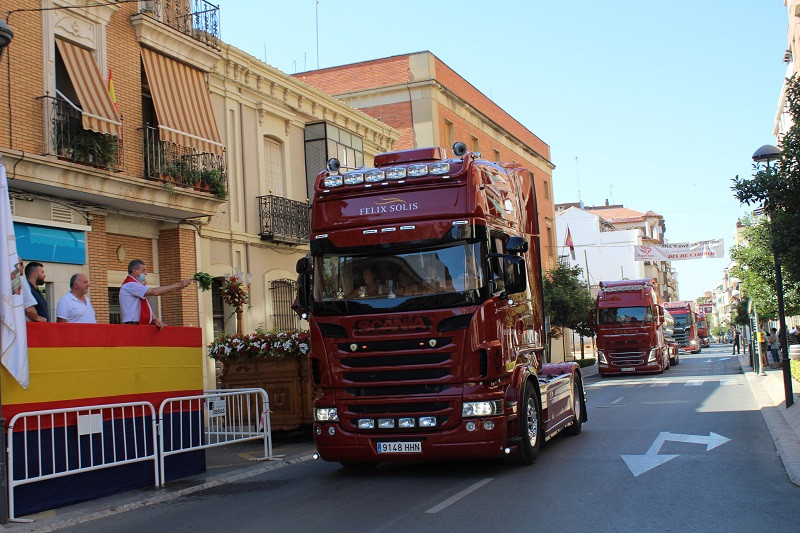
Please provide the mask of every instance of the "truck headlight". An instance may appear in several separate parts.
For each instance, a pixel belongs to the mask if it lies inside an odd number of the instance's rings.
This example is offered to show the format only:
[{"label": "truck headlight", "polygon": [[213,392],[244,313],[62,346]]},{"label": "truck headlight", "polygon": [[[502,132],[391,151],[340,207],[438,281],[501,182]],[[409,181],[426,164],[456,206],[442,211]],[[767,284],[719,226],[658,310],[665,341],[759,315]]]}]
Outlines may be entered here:
[{"label": "truck headlight", "polygon": [[598,358],[599,363],[605,364],[609,364],[604,353],[602,350],[597,350]]},{"label": "truck headlight", "polygon": [[314,417],[315,421],[320,422],[333,422],[338,421],[338,413],[337,408],[324,407],[326,408],[314,408]]},{"label": "truck headlight", "polygon": [[691,345],[695,346],[697,345],[697,341],[695,340],[691,340],[690,343]]},{"label": "truck headlight", "polygon": [[464,402],[462,406],[462,417],[477,417],[492,416],[502,414],[502,400],[494,400],[490,401]]},{"label": "truck headlight", "polygon": [[648,363],[654,362],[657,360],[659,352],[660,352],[660,348],[656,347],[656,348],[651,349],[648,359]]}]

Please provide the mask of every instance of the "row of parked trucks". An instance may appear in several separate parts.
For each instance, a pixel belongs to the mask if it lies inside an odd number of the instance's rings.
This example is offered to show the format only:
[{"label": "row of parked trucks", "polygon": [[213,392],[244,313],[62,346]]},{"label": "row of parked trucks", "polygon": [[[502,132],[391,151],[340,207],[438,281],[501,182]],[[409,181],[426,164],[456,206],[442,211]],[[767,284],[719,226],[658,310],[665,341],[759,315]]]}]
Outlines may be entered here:
[{"label": "row of parked trucks", "polygon": [[658,372],[663,372],[671,366],[679,364],[680,352],[699,353],[702,347],[698,332],[699,321],[691,301],[663,302],[659,297],[656,279],[637,279],[600,282],[595,306],[590,321],[596,334],[598,369],[601,376]]}]

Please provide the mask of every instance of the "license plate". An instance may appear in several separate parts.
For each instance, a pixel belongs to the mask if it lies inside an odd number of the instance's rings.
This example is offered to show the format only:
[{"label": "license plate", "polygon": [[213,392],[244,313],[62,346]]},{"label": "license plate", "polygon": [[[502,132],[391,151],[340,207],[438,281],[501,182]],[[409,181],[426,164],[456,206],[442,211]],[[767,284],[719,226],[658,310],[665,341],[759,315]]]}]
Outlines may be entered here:
[{"label": "license plate", "polygon": [[377,444],[377,453],[421,453],[421,442],[381,442]]},{"label": "license plate", "polygon": [[621,369],[622,372],[631,372],[635,371],[635,367],[626,367]]}]

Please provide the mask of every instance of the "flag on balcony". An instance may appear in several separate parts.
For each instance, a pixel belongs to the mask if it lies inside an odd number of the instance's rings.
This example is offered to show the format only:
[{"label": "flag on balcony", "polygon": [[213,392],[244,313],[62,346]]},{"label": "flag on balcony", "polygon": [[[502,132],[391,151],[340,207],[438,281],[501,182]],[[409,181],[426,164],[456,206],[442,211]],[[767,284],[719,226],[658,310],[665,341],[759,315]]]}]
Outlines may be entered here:
[{"label": "flag on balcony", "polygon": [[566,235],[565,246],[569,247],[571,257],[574,261],[576,259],[575,252],[575,250],[573,242],[569,228],[567,226],[567,231]]},{"label": "flag on balcony", "polygon": [[5,260],[0,260],[0,348],[2,352],[0,359],[3,365],[25,390],[29,384],[29,376],[27,334],[22,292],[22,284],[25,280],[22,265],[17,254],[5,167],[0,163],[0,222],[3,238],[0,238],[0,258],[5,257]]},{"label": "flag on balcony", "polygon": [[109,69],[108,74],[108,91],[113,105],[118,114],[119,112],[115,91],[115,88],[113,79],[113,75],[111,69]]}]

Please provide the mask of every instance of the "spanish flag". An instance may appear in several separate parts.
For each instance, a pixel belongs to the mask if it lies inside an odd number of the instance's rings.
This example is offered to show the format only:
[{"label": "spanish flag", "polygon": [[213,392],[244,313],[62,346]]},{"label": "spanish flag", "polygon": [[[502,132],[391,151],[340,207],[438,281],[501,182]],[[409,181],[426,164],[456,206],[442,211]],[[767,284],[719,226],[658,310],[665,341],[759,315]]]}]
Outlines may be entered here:
[{"label": "spanish flag", "polygon": [[115,110],[119,113],[115,91],[112,72],[109,68],[108,77],[108,91],[112,102],[115,108]]},{"label": "spanish flag", "polygon": [[571,257],[574,261],[576,257],[575,254],[575,250],[570,231],[568,227],[567,226],[567,231],[565,243],[565,246],[569,247],[571,256]]}]

